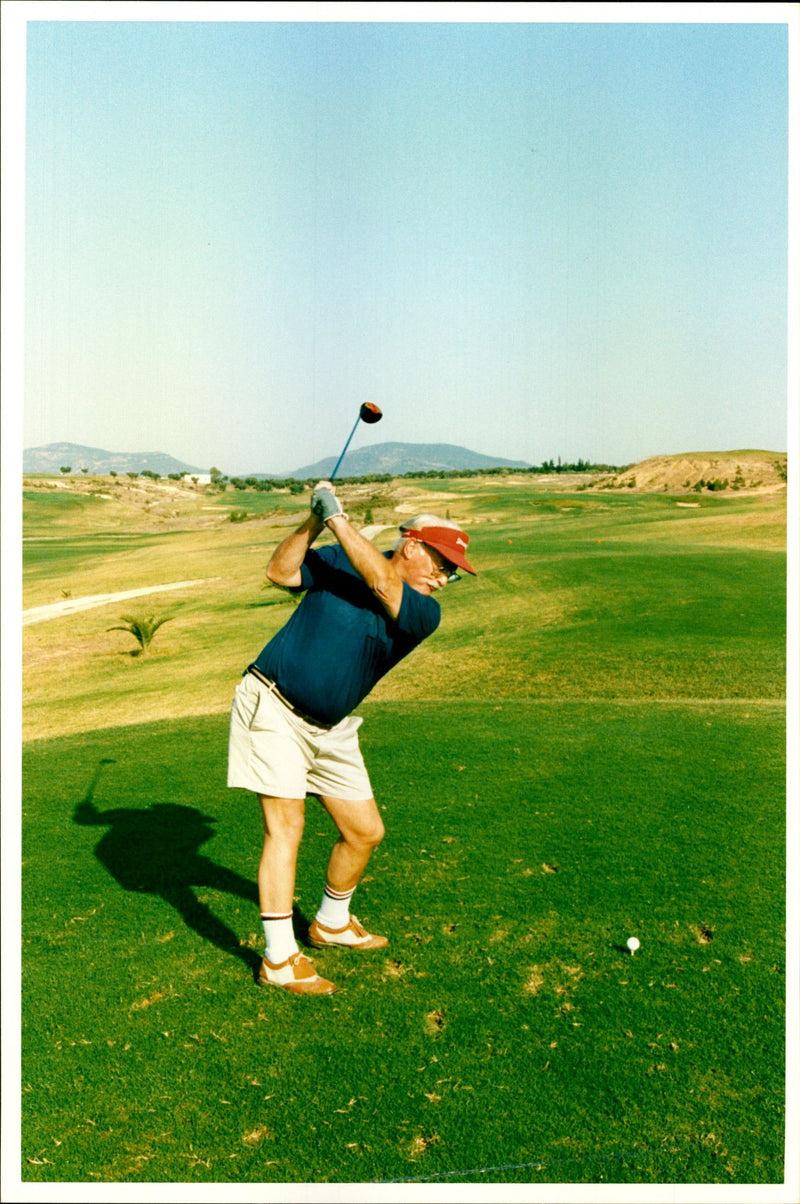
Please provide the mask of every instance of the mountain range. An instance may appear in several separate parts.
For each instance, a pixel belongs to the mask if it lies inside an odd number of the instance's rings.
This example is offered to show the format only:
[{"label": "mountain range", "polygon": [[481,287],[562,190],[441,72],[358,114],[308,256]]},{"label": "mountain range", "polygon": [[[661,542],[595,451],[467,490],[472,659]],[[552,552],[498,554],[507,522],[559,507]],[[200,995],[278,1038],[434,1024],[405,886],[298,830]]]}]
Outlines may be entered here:
[{"label": "mountain range", "polygon": [[[456,445],[444,444],[416,444],[395,442],[379,444],[349,452],[343,462],[339,476],[363,476],[379,474],[399,475],[412,472],[447,471],[501,467],[516,468],[528,467],[527,462],[487,456]],[[173,473],[199,474],[208,472],[210,468],[187,464],[163,453],[121,453],[65,442],[24,449],[22,469],[26,473],[59,473],[62,467],[69,467],[74,474],[86,469],[88,474],[99,474],[152,471],[164,476]],[[337,460],[334,456],[278,474],[260,469],[245,476],[307,479],[313,477],[323,479],[333,471]]]},{"label": "mountain range", "polygon": [[113,471],[120,473],[131,471],[141,472],[147,470],[166,476],[170,473],[207,473],[208,469],[187,464],[161,452],[131,453],[119,453],[67,442],[61,442],[23,450],[23,473],[59,473],[62,467],[69,467],[73,473],[80,473],[85,467],[90,475],[107,474]]},{"label": "mountain range", "polygon": [[[477,470],[498,467],[519,468],[528,467],[527,462],[487,456],[456,445],[446,444],[414,444],[398,442],[387,442],[357,449],[345,455],[339,475],[345,477],[385,474],[396,476],[411,472]],[[310,478],[324,479],[332,472],[337,462],[337,457],[331,456],[297,468],[283,475],[303,480]]]}]

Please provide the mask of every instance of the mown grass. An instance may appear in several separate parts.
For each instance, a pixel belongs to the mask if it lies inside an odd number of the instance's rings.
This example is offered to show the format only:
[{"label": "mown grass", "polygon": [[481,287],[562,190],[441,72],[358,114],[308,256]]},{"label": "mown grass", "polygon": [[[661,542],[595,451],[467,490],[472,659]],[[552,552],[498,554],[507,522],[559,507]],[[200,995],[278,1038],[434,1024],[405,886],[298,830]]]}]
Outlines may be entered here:
[{"label": "mown grass", "polygon": [[[731,505],[711,499],[695,512],[677,509],[673,499],[625,496],[595,499],[535,493],[525,485],[501,493],[502,506],[521,513],[527,500],[555,509],[531,520],[492,521],[493,492],[482,498],[471,482],[471,490],[449,490],[448,510],[469,525],[479,576],[448,588],[443,597],[444,622],[439,633],[379,686],[374,697],[382,700],[511,694],[517,697],[781,697],[784,689],[785,565],[785,499],[741,499]],[[131,545],[110,555],[98,532],[99,555],[71,574],[41,568],[39,543],[30,544],[31,606],[60,600],[62,586],[74,596],[187,580],[204,580],[206,584],[157,596],[158,610],[177,617],[158,634],[147,663],[130,664],[131,642],[107,631],[131,605],[118,603],[25,628],[25,732],[28,738],[166,716],[212,713],[227,708],[235,678],[287,617],[285,594],[262,587],[264,564],[298,511],[284,515],[279,526],[265,520],[206,529],[130,535]],[[773,533],[767,547],[743,542],[743,515],[754,514]],[[403,487],[417,509],[426,508],[424,491]],[[375,540],[380,548],[392,545],[389,530]],[[703,525],[699,544],[692,539],[696,521]],[[153,611],[153,599],[140,604]]]},{"label": "mown grass", "polygon": [[[783,887],[780,707],[519,703],[487,699],[480,703],[367,705],[364,743],[389,831],[359,891],[358,913],[391,936],[390,948],[375,955],[315,954],[317,965],[342,988],[328,1001],[297,1000],[253,985],[262,942],[252,879],[260,826],[253,799],[223,787],[225,721],[217,717],[123,729],[33,744],[26,765],[24,896],[24,1177],[40,1181],[309,1182],[415,1179],[512,1182],[777,1182],[782,1177]],[[298,932],[318,905],[332,828],[311,802],[297,888]],[[643,942],[635,958],[624,947],[631,933]],[[423,732],[426,755],[407,754]]]},{"label": "mown grass", "polygon": [[[206,530],[136,531],[121,551],[97,529],[97,561],[74,557],[73,596],[153,581],[222,576],[188,595],[160,596],[175,619],[158,632],[149,656],[133,658],[122,634],[103,631],[126,609],[106,608],[26,628],[26,732],[23,819],[23,1181],[84,1182],[778,1183],[783,1175],[784,761],[784,515],[782,499],[711,499],[689,511],[664,497],[560,495],[472,482],[402,488],[418,509],[446,508],[469,525],[480,576],[446,590],[442,629],[364,703],[363,744],[388,830],[355,900],[355,912],[393,942],[377,955],[315,954],[317,966],[341,986],[330,1000],[298,1000],[253,984],[262,946],[254,883],[261,824],[252,797],[225,789],[226,709],[240,670],[289,613],[282,593],[260,590],[260,569],[285,527],[268,518]],[[310,801],[296,885],[300,939],[318,904],[333,828]],[[37,556],[33,543],[30,569],[43,602],[67,563]],[[624,947],[630,934],[643,942],[635,958]]]}]

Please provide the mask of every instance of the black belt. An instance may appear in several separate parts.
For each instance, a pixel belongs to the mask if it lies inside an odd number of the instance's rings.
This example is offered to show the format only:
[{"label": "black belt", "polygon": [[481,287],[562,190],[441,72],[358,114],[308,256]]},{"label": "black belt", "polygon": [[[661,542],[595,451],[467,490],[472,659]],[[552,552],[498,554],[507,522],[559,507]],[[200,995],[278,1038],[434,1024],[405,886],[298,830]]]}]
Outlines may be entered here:
[{"label": "black belt", "polygon": [[308,724],[329,731],[335,724],[324,723],[304,712],[284,696],[273,681],[264,675],[255,665],[251,664],[245,672],[252,675],[271,692],[294,714]]}]

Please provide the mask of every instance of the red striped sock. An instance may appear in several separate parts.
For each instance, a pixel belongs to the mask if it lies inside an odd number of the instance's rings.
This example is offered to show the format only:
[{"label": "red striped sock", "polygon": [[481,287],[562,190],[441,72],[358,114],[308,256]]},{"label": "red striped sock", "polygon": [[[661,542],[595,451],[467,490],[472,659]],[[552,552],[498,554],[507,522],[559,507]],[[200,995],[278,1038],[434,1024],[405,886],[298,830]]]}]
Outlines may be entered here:
[{"label": "red striped sock", "polygon": [[327,928],[339,929],[347,926],[350,914],[349,909],[351,899],[355,891],[355,887],[348,891],[336,891],[326,882],[321,904],[316,916],[317,921]]},{"label": "red striped sock", "polygon": [[265,939],[265,958],[274,965],[285,961],[294,953],[298,951],[293,929],[293,916],[291,912],[287,914],[271,913],[261,913],[261,918]]}]

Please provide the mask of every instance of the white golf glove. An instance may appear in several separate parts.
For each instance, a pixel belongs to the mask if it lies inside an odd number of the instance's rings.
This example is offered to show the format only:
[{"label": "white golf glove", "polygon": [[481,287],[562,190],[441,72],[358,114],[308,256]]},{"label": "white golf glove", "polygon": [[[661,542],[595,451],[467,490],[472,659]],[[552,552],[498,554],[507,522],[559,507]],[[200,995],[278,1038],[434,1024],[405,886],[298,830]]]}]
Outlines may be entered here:
[{"label": "white golf glove", "polygon": [[331,517],[340,516],[347,517],[338,498],[331,487],[321,483],[315,487],[311,497],[311,509],[313,514],[323,522],[327,522]]}]

